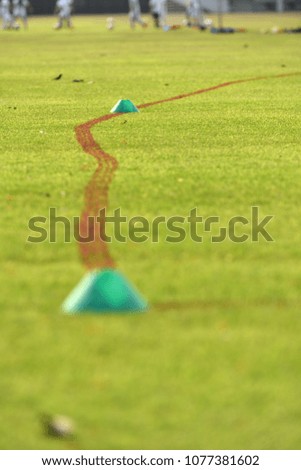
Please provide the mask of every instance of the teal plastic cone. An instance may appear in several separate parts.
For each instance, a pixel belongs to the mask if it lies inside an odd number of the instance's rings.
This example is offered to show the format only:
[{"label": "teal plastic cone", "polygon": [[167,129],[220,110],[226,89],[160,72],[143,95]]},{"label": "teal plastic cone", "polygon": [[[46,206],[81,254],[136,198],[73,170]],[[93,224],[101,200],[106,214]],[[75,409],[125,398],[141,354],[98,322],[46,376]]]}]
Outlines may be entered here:
[{"label": "teal plastic cone", "polygon": [[138,108],[129,100],[119,100],[113,108],[112,107],[111,113],[128,113],[139,112]]},{"label": "teal plastic cone", "polygon": [[62,305],[63,312],[70,314],[78,314],[86,312],[102,313],[109,312],[145,311],[147,308],[147,303],[127,280],[127,279],[116,270],[110,269],[92,271],[85,276],[70,294]]}]

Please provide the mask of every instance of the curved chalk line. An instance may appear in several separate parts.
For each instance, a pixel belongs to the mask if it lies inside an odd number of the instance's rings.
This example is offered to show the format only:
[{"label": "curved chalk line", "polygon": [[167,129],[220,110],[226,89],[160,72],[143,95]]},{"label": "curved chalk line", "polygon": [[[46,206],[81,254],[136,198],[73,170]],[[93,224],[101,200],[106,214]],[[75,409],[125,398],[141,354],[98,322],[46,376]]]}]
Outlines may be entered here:
[{"label": "curved chalk line", "polygon": [[[95,220],[99,215],[99,210],[108,208],[109,192],[109,188],[118,165],[117,160],[111,155],[103,150],[98,143],[94,140],[91,130],[95,125],[118,117],[124,113],[116,113],[102,116],[75,127],[76,138],[85,153],[93,156],[97,160],[98,166],[85,190],[85,195],[84,208],[81,216],[79,229],[82,240],[90,240],[92,241],[80,243],[80,249],[82,258],[84,263],[88,269],[111,268],[116,265],[109,251],[108,245],[105,241],[105,222],[100,220],[96,225]],[[292,76],[301,75],[301,72],[295,72],[271,76],[267,76],[235,80],[226,82],[207,88],[148,103],[142,104],[136,107],[141,109],[194,96],[234,85],[255,81],[289,77]]]}]

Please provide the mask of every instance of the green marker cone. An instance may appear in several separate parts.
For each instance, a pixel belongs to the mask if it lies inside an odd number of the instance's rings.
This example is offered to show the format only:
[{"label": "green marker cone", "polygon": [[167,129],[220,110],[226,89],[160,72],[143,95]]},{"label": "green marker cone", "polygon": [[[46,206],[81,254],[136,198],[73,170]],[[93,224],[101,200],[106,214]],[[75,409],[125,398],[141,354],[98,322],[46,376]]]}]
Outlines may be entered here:
[{"label": "green marker cone", "polygon": [[121,312],[139,311],[141,312],[147,310],[147,303],[127,280],[116,270],[108,269],[97,270],[87,273],[63,303],[62,308],[63,312],[69,314],[80,314],[86,312],[103,313],[110,312],[114,313]]},{"label": "green marker cone", "polygon": [[128,113],[139,112],[138,108],[129,100],[119,100],[110,112],[113,113]]}]

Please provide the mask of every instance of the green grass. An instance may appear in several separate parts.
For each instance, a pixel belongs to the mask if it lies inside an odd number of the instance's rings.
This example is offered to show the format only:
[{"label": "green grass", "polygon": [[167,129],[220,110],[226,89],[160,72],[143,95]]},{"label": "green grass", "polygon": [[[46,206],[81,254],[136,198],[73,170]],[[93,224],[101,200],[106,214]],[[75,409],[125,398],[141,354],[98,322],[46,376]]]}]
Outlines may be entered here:
[{"label": "green grass", "polygon": [[[259,30],[274,26],[298,26],[297,16],[252,15],[227,17],[226,24],[248,27],[249,33],[221,36],[187,30],[165,33],[151,29],[131,32],[122,20],[114,32],[105,31],[103,18],[75,18],[75,31],[51,31],[52,19],[33,19],[28,32],[0,32],[1,178],[1,321],[0,363],[1,389],[0,449],[126,449],[209,448],[300,449],[300,339],[301,261],[300,208],[300,166],[301,76],[250,82],[155,107],[98,125],[92,130],[96,140],[120,162],[110,193],[110,209],[120,207],[127,216],[187,215],[194,206],[202,216],[219,215],[224,223],[235,214],[249,217],[251,206],[258,205],[262,214],[275,215],[269,227],[275,242],[210,244],[208,236],[202,245],[187,240],[181,244],[113,244],[111,249],[119,267],[149,300],[151,307],[147,315],[66,317],[60,314],[60,304],[84,273],[75,243],[27,244],[29,217],[48,214],[49,207],[56,207],[60,215],[79,216],[83,203],[83,190],[95,168],[95,160],[83,153],[74,136],[74,126],[107,113],[119,98],[130,98],[137,105],[237,79],[301,72],[300,39],[297,35],[260,35]],[[72,417],[78,426],[74,442],[53,440],[43,435],[39,419],[40,413],[60,413]],[[60,73],[64,76],[59,82],[51,79]],[[71,83],[74,78],[84,79],[85,83]]]}]

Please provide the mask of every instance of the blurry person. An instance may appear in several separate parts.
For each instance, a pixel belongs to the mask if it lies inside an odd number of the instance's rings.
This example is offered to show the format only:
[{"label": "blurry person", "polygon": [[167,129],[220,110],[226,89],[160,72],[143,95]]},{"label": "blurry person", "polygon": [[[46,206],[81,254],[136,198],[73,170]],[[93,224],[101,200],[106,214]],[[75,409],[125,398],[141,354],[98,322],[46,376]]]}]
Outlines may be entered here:
[{"label": "blurry person", "polygon": [[187,6],[186,10],[187,26],[195,26],[203,29],[207,28],[204,25],[203,10],[202,12],[201,0],[189,0],[188,6]]},{"label": "blurry person", "polygon": [[154,23],[155,27],[159,28],[160,26],[164,26],[166,18],[167,12],[167,0],[150,0],[149,4],[154,21]]},{"label": "blurry person", "polygon": [[28,25],[27,13],[30,5],[29,0],[13,0],[13,22],[14,20],[13,27],[18,30],[19,26],[16,20],[20,19],[22,20],[24,28],[27,29]]},{"label": "blurry person", "polygon": [[55,29],[61,29],[63,26],[65,20],[68,28],[72,28],[73,27],[71,19],[71,16],[73,4],[73,0],[57,0],[55,9],[58,14],[58,21],[54,28]]},{"label": "blurry person", "polygon": [[137,23],[141,25],[142,27],[146,27],[147,25],[143,20],[141,16],[141,12],[140,1],[138,0],[128,0],[129,6],[129,15],[130,25],[132,29],[134,29],[136,24]]},{"label": "blurry person", "polygon": [[0,14],[2,18],[2,29],[5,30],[11,29],[12,27],[13,22],[13,18],[11,14],[11,8],[10,1],[8,0],[1,0],[0,3]]},{"label": "blurry person", "polygon": [[166,20],[167,12],[167,0],[150,0],[149,4],[154,21],[154,23],[155,27],[159,28],[160,26],[164,26]]},{"label": "blurry person", "polygon": [[106,25],[108,30],[113,30],[115,27],[115,21],[113,17],[108,17],[106,21]]}]

